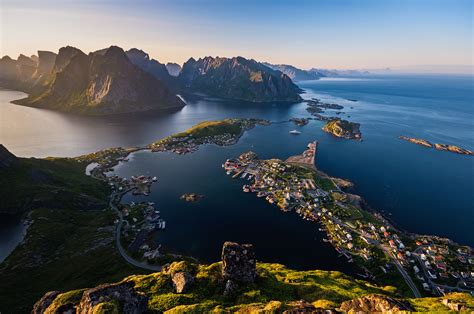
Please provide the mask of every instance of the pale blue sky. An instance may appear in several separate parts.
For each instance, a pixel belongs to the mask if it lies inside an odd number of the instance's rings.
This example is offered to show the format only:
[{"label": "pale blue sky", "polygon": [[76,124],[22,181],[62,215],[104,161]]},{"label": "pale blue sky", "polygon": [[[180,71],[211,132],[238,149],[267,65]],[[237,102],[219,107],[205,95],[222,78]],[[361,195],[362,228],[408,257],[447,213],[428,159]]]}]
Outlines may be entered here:
[{"label": "pale blue sky", "polygon": [[340,0],[304,1],[292,0],[284,1],[218,0],[92,1],[52,1],[0,0],[1,17],[0,42],[0,54],[15,57],[20,53],[33,54],[37,50],[58,50],[61,46],[73,45],[87,52],[103,48],[114,44],[126,48],[137,47],[146,51],[153,57],[162,62],[172,61],[182,63],[190,57],[215,56],[242,56],[275,63],[288,63],[304,68],[316,67],[333,68],[372,68],[423,65],[448,65],[473,64],[473,36],[472,25],[474,0]]}]

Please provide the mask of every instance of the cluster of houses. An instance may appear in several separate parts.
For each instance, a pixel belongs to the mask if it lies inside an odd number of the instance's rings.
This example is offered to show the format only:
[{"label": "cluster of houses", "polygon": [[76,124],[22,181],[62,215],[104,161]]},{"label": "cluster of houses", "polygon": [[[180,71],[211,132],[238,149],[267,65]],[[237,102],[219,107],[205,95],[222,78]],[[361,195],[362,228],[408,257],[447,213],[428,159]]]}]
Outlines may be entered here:
[{"label": "cluster of houses", "polygon": [[251,184],[243,185],[243,191],[257,193],[257,197],[264,197],[269,203],[278,205],[282,211],[287,211],[294,210],[304,218],[310,220],[316,218],[316,210],[320,207],[322,203],[328,200],[328,193],[317,186],[313,179],[309,178],[303,178],[296,173],[291,171],[293,166],[277,160],[258,160],[256,156],[252,151],[241,155],[237,160],[229,159],[222,165],[229,175],[233,175],[233,177],[240,177],[244,179],[253,180]]},{"label": "cluster of houses", "polygon": [[165,229],[167,223],[160,217],[160,212],[156,210],[153,202],[144,203],[144,202],[136,204],[136,203],[132,201],[129,206],[123,206],[121,210],[123,214],[125,223],[123,231],[123,236],[127,239],[129,239],[128,251],[133,254],[140,252],[143,254],[143,258],[150,260],[160,256],[160,245],[156,244],[154,240],[149,241],[153,234],[157,231]]},{"label": "cluster of houses", "polygon": [[416,247],[413,252],[417,260],[417,265],[413,267],[413,271],[418,279],[422,282],[423,286],[426,290],[434,289],[443,294],[448,290],[457,290],[448,288],[453,287],[474,291],[474,257],[472,249],[469,247],[456,245],[448,240],[435,237],[422,236],[416,239],[415,243]]},{"label": "cluster of houses", "polygon": [[169,151],[181,155],[194,152],[198,149],[200,145],[207,144],[214,144],[222,146],[232,145],[236,143],[240,135],[229,134],[229,133],[222,134],[204,137],[196,138],[190,135],[184,136],[172,136],[150,145],[153,152],[162,152]]},{"label": "cluster of houses", "polygon": [[[360,219],[345,219],[338,210],[332,210],[338,206],[344,207],[349,204],[332,199],[331,192],[322,189],[303,171],[298,171],[295,166],[278,160],[259,160],[254,152],[248,152],[235,159],[229,159],[222,165],[229,175],[238,178],[246,179],[252,182],[243,186],[243,192],[256,192],[258,197],[265,197],[269,203],[278,205],[283,212],[293,210],[306,220],[320,221],[323,225],[329,239],[323,240],[330,243],[351,262],[354,256],[358,256],[368,262],[374,259],[374,249],[378,248],[390,255],[392,261],[399,263],[409,275],[419,278],[424,288],[439,294],[444,294],[445,290],[433,284],[432,280],[445,287],[451,287],[455,290],[469,290],[473,288],[474,277],[473,266],[474,259],[470,248],[458,247],[456,253],[446,245],[428,245],[433,242],[428,241],[426,236],[422,242],[413,240],[414,235],[403,235],[391,226],[382,216],[375,214],[370,221],[364,221]],[[385,273],[398,270],[393,265],[381,260],[375,262]],[[460,279],[454,282],[443,279]],[[462,282],[464,289],[457,289]],[[367,276],[374,276],[367,271]],[[426,280],[426,275],[431,280]]]}]

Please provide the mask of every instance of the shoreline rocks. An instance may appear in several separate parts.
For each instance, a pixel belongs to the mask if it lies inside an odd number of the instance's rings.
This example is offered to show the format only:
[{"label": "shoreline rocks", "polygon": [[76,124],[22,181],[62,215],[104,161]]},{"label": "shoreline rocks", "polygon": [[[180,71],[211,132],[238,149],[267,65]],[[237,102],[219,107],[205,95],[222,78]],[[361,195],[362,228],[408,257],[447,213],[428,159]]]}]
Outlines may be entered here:
[{"label": "shoreline rocks", "polygon": [[404,136],[399,136],[399,139],[401,139],[418,145],[431,148],[433,147],[433,144],[428,141],[424,140],[425,139],[412,138]]},{"label": "shoreline rocks", "polygon": [[470,150],[462,148],[458,146],[449,144],[444,144],[436,143],[434,144],[426,140],[417,138],[413,138],[405,136],[399,136],[398,138],[418,145],[430,148],[435,148],[436,150],[445,151],[451,152],[463,155],[469,155],[474,156],[474,152]]}]

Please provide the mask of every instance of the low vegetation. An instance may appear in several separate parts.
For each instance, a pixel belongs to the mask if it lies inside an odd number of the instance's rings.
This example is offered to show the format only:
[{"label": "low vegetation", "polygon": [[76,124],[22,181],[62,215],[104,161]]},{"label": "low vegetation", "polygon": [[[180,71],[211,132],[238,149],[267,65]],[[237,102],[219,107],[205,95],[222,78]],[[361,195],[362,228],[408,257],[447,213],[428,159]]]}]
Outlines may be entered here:
[{"label": "low vegetation", "polygon": [[30,311],[34,303],[47,291],[56,290],[64,291],[96,285],[104,281],[118,280],[129,274],[140,272],[123,261],[117,252],[113,242],[113,238],[115,214],[107,208],[108,188],[102,182],[85,175],[84,165],[72,159],[27,159],[19,158],[17,162],[0,171],[0,196],[2,200],[0,207],[1,213],[11,213],[10,209],[21,210],[30,225],[25,239],[0,266],[0,313],[25,313]]}]

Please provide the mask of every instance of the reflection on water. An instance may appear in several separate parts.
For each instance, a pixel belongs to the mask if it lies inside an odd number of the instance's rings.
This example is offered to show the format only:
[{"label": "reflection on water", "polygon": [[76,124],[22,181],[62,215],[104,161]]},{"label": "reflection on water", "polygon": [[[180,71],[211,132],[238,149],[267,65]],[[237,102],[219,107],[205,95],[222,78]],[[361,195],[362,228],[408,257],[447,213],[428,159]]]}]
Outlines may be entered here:
[{"label": "reflection on water", "polygon": [[[302,134],[294,137],[287,132],[296,127],[289,123],[275,124],[269,127],[259,127],[245,134],[237,146],[222,148],[211,146],[201,149],[198,153],[185,156],[158,154],[136,155],[140,162],[130,162],[124,170],[132,174],[154,171],[164,178],[150,197],[156,198],[165,219],[171,221],[163,241],[177,246],[180,250],[199,255],[197,248],[206,252],[214,260],[216,243],[206,245],[206,237],[216,237],[220,231],[230,239],[255,240],[258,251],[272,261],[276,258],[266,251],[273,244],[280,255],[277,259],[296,265],[307,265],[305,261],[297,261],[298,256],[304,256],[311,263],[319,263],[326,258],[332,262],[331,251],[313,238],[318,237],[317,227],[307,226],[298,218],[283,214],[256,198],[241,192],[241,182],[230,180],[219,168],[224,159],[238,155],[248,148],[256,151],[261,158],[284,158],[301,152],[307,143],[316,139],[320,142],[317,160],[317,167],[331,175],[346,178],[355,183],[355,192],[363,196],[373,208],[392,214],[391,218],[401,227],[413,232],[446,236],[460,243],[474,245],[474,230],[470,225],[474,218],[474,158],[424,148],[398,139],[402,135],[424,138],[433,142],[450,143],[474,150],[474,96],[471,77],[393,77],[362,81],[344,80],[302,82],[306,98],[316,97],[345,106],[341,117],[361,123],[363,142],[337,139],[321,131],[322,122],[314,121],[300,129]],[[0,142],[19,156],[75,156],[108,147],[144,145],[187,128],[201,121],[233,117],[264,118],[274,121],[284,121],[292,117],[307,117],[306,104],[251,104],[199,97],[186,97],[187,106],[175,112],[152,113],[107,117],[82,117],[18,106],[8,103],[13,99],[22,98],[24,94],[12,91],[0,91]],[[185,204],[178,201],[179,195],[186,192],[194,192],[217,196],[205,198],[199,204]],[[170,229],[187,219],[193,218],[199,227]],[[240,222],[230,229],[225,221]],[[257,224],[270,226],[260,231]],[[185,237],[182,242],[174,242],[180,236]],[[247,220],[237,219],[240,213]],[[191,226],[191,221],[184,226]]]},{"label": "reflection on water", "polygon": [[0,264],[6,258],[23,239],[25,235],[26,231],[26,226],[21,222],[21,217],[17,215],[13,216],[5,215],[0,215]]}]

